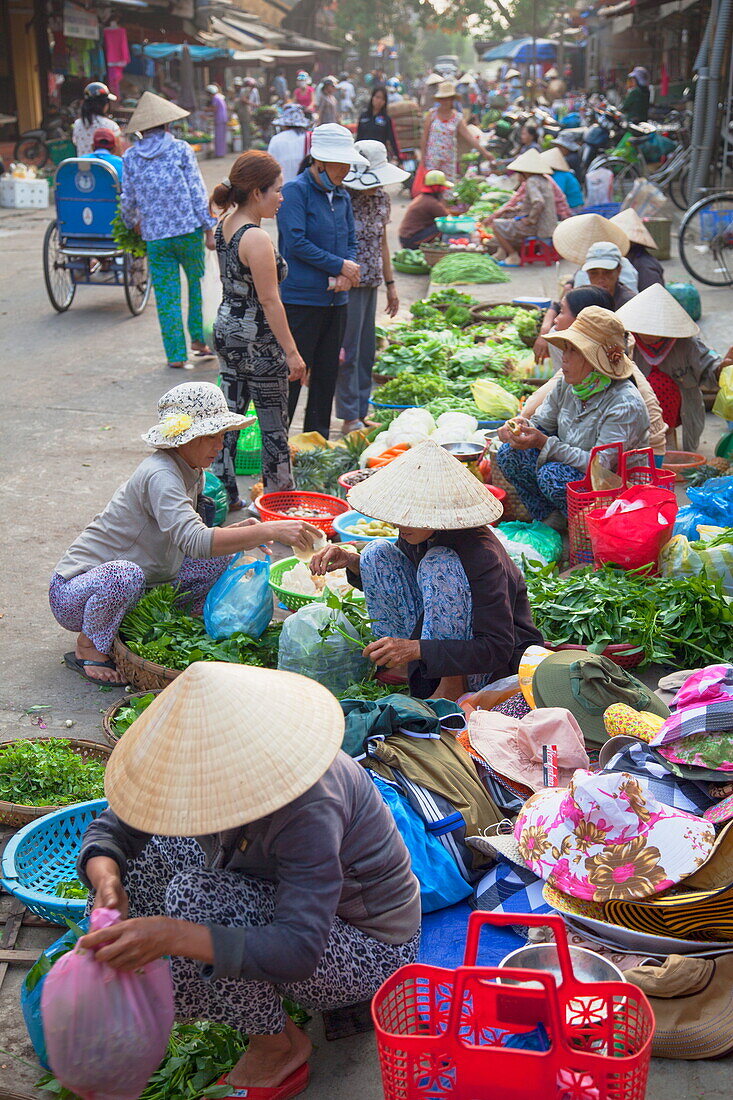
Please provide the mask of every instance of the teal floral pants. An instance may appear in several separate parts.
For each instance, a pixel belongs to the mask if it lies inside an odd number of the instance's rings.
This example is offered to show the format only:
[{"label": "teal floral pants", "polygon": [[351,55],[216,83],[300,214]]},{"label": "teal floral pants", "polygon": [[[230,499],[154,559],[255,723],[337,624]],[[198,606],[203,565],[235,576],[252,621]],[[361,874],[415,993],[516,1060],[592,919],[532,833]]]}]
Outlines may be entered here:
[{"label": "teal floral pants", "polygon": [[203,330],[201,282],[204,274],[204,241],[202,229],[188,234],[147,242],[147,250],[152,282],[155,292],[157,311],[163,342],[168,363],[181,363],[187,360],[187,348],[182,316],[182,293],[180,267],[184,270],[188,285],[188,332],[192,342],[204,342]]}]

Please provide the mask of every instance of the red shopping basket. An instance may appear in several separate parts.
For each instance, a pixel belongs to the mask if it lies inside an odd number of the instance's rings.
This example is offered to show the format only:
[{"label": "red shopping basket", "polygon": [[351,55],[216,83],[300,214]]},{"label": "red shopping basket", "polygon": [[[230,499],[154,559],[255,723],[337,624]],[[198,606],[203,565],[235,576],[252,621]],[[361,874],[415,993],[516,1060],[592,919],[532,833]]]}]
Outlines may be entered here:
[{"label": "red shopping basket", "polygon": [[[404,966],[383,984],[372,1001],[385,1100],[517,1100],[644,1100],[654,1025],[653,1014],[645,995],[633,985],[622,983],[581,983],[574,978],[563,921],[557,916],[498,914],[475,912],[470,915],[464,964],[454,970],[419,964]],[[555,934],[562,978],[560,986],[548,972],[475,966],[481,928],[486,925],[550,926]],[[542,1051],[518,1048],[509,1044],[536,1030],[541,1023],[546,1032],[550,1048]]]}]

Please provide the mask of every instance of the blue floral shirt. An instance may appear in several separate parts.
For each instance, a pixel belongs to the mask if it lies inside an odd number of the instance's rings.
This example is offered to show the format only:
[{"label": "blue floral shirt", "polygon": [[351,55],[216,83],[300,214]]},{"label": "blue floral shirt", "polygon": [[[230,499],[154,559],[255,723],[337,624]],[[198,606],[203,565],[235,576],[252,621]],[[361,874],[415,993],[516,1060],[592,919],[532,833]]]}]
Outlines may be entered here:
[{"label": "blue floral shirt", "polygon": [[212,228],[217,222],[209,213],[207,194],[195,155],[188,144],[166,132],[157,131],[146,134],[141,141],[126,151],[123,158],[124,171],[121,210],[123,220],[129,228],[140,222],[142,238],[147,241],[164,239],[188,234],[200,228]]}]

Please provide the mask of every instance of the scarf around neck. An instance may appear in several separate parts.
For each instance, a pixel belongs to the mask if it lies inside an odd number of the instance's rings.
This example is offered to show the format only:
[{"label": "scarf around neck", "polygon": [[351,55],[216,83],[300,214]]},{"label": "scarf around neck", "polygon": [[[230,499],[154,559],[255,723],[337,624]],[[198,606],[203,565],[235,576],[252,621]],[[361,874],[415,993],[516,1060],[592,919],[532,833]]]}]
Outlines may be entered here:
[{"label": "scarf around neck", "polygon": [[647,363],[651,366],[657,366],[665,360],[676,342],[676,338],[659,338],[646,344],[636,333],[634,338],[641,354]]},{"label": "scarf around neck", "polygon": [[593,371],[578,384],[572,386],[573,393],[582,401],[585,401],[606,389],[611,384],[611,378],[596,371]]}]

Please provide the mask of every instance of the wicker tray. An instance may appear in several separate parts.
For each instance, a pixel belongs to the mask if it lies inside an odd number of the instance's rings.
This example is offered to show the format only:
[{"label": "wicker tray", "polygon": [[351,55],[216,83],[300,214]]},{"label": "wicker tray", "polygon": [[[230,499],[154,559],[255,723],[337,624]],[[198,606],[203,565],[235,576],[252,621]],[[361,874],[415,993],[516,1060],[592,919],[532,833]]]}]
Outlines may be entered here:
[{"label": "wicker tray", "polygon": [[[57,805],[37,806],[28,806],[0,800],[0,825],[15,828],[19,828],[62,808]],[[69,738],[62,738],[69,741],[70,748],[85,760],[92,759],[107,760],[112,750],[112,746],[89,741]],[[55,738],[23,738],[22,740],[36,743],[48,741]],[[0,747],[0,753],[8,746],[16,743],[18,739],[3,743]]]},{"label": "wicker tray", "polygon": [[[111,705],[103,715],[102,723],[105,734],[111,744],[115,745],[119,741],[119,736],[114,732],[114,728],[112,724],[114,717],[121,708],[127,706],[131,700],[150,694],[150,691],[143,691],[127,695]],[[158,694],[159,690],[153,690],[153,694]]]},{"label": "wicker tray", "polygon": [[124,676],[127,681],[140,692],[146,692],[152,690],[161,690],[180,674],[180,670],[170,669],[156,663],[140,657],[127,647],[118,635],[114,641],[111,656],[117,668]]}]

